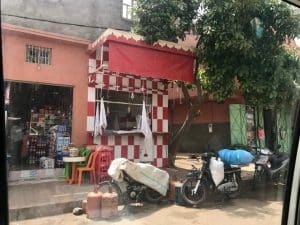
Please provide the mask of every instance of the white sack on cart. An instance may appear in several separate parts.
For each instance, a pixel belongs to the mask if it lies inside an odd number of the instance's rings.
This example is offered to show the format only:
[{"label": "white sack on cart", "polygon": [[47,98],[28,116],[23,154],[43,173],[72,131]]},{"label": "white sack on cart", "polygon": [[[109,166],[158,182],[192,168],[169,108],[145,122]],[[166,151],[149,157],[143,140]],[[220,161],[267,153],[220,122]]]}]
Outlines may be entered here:
[{"label": "white sack on cart", "polygon": [[122,165],[126,163],[128,160],[124,158],[117,158],[119,159],[114,159],[111,163],[109,168],[108,171],[109,177],[110,175],[113,179],[114,180],[118,182],[122,182],[123,180],[123,173],[121,168],[123,167]]},{"label": "white sack on cart", "polygon": [[119,182],[123,182],[123,177],[122,170],[124,170],[130,177],[139,182],[155,190],[164,196],[166,195],[168,188],[169,178],[169,174],[165,171],[161,170],[156,167],[149,164],[139,163],[134,163],[128,160],[123,158],[119,158],[112,161],[112,162],[109,168],[108,173],[113,179]]}]

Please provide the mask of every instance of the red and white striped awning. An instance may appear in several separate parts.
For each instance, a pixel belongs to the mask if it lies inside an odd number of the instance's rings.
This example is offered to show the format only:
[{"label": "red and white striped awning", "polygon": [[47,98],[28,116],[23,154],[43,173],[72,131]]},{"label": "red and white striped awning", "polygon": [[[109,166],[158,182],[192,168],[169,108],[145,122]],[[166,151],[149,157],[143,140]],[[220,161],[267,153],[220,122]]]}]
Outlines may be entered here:
[{"label": "red and white striped awning", "polygon": [[180,45],[175,43],[164,41],[159,41],[151,45],[145,43],[142,36],[127,32],[108,29],[93,43],[89,45],[89,50],[91,53],[95,53],[97,58],[101,61],[98,69],[102,69],[106,68],[110,71],[119,73],[130,74],[153,78],[171,80],[179,80],[191,83],[194,83],[194,61],[195,57],[193,48]]}]

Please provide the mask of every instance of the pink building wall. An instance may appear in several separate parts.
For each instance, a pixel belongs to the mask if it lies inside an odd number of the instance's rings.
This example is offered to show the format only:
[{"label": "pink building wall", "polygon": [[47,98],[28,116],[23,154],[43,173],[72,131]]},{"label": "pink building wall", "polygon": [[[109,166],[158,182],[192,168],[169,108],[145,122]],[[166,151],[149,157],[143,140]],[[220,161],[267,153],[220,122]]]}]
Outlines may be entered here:
[{"label": "pink building wall", "polygon": [[[88,82],[88,58],[87,47],[90,42],[82,39],[61,35],[8,25],[2,25],[2,42],[3,56],[4,80],[40,83],[52,85],[59,85],[73,87],[72,131],[72,142],[78,145],[85,144],[87,139],[86,126]],[[25,48],[26,44],[30,44],[38,46],[52,48],[52,60],[51,65],[41,65],[25,62]]]}]

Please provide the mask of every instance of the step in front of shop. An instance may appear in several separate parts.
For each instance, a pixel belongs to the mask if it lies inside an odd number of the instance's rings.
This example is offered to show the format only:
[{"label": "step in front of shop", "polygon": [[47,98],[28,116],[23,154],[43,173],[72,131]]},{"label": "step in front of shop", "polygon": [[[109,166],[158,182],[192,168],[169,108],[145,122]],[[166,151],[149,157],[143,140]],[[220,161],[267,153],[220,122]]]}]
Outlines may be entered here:
[{"label": "step in front of shop", "polygon": [[65,180],[43,180],[20,182],[13,184],[9,185],[9,206],[10,220],[12,221],[23,220],[33,218],[43,217],[65,213],[72,213],[72,210],[76,207],[81,207],[81,203],[86,197],[89,192],[93,190],[94,185],[89,183],[87,179],[80,187],[76,184],[72,185],[67,184]]},{"label": "step in front of shop", "polygon": [[81,204],[82,200],[76,200],[67,202],[59,203],[55,203],[44,205],[34,206],[22,208],[10,209],[9,211],[9,215],[10,221],[18,221],[28,219],[43,217],[57,215],[67,213],[71,213],[74,208],[77,207],[81,207]]},{"label": "step in front of shop", "polygon": [[26,181],[36,181],[46,179],[57,179],[58,177],[62,177],[64,173],[64,169],[62,168],[56,168],[54,169],[44,169],[26,170],[14,171],[10,171],[8,175],[8,179],[10,183],[21,181],[21,182]]}]

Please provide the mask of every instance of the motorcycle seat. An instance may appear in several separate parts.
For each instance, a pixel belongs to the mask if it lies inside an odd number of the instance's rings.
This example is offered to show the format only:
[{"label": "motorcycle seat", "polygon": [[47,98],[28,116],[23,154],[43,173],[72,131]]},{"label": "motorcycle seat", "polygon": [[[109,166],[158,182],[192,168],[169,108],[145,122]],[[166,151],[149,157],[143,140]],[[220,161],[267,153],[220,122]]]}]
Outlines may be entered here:
[{"label": "motorcycle seat", "polygon": [[241,167],[239,166],[241,165],[231,165],[225,164],[224,167],[225,174],[227,172],[228,173],[232,172],[239,171]]},{"label": "motorcycle seat", "polygon": [[242,164],[240,165],[230,165],[232,169],[233,168],[239,168],[249,166],[249,164]]},{"label": "motorcycle seat", "polygon": [[273,152],[266,148],[267,149],[260,149],[260,153],[261,155],[270,156],[274,154]]}]

